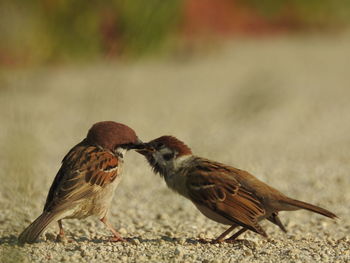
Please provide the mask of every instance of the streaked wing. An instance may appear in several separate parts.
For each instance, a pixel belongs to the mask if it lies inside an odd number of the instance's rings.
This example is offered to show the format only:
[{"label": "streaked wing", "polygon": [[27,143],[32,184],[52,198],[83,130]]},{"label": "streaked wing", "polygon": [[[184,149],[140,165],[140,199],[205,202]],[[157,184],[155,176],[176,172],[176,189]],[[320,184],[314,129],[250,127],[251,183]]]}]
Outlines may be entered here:
[{"label": "streaked wing", "polygon": [[78,144],[66,155],[62,162],[62,166],[57,174],[49,192],[44,209],[45,211],[52,210],[61,210],[83,199],[90,197],[110,183],[113,182],[118,175],[118,159],[111,153],[103,150],[95,146],[87,146],[83,144]]},{"label": "streaked wing", "polygon": [[190,171],[187,181],[187,188],[189,191],[190,198],[194,203],[203,205],[219,215],[222,216],[231,221],[258,233],[265,234],[258,224],[258,221],[260,217],[265,215],[265,211],[262,205],[255,195],[246,189],[235,179],[233,170],[220,164],[211,162],[203,158],[196,168]]}]

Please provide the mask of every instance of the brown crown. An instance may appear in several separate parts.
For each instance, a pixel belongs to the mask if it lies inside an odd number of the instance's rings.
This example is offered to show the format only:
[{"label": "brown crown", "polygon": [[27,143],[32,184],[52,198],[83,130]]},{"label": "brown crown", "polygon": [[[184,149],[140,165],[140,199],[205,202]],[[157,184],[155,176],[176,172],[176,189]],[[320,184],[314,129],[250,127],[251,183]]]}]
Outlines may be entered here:
[{"label": "brown crown", "polygon": [[158,145],[162,144],[169,148],[177,151],[178,153],[178,157],[180,156],[187,155],[191,155],[192,153],[191,149],[183,142],[179,140],[175,137],[171,136],[162,136],[149,142],[149,144],[154,146],[156,149]]},{"label": "brown crown", "polygon": [[88,132],[87,136],[87,140],[91,143],[96,144],[106,149],[112,150],[119,145],[128,144],[137,142],[138,138],[134,130],[127,126],[123,124],[111,121],[104,121],[96,123],[92,126]]}]

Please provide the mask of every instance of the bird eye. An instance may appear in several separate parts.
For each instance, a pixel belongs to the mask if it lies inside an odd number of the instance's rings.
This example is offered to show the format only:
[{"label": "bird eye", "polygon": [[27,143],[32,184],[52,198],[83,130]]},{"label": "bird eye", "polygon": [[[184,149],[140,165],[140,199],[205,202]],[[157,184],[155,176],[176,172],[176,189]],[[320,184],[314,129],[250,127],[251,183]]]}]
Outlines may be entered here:
[{"label": "bird eye", "polygon": [[161,142],[157,142],[159,143],[156,143],[155,147],[158,149],[165,147],[163,146],[165,145]]},{"label": "bird eye", "polygon": [[168,161],[174,157],[174,153],[168,153],[163,155],[164,160]]}]

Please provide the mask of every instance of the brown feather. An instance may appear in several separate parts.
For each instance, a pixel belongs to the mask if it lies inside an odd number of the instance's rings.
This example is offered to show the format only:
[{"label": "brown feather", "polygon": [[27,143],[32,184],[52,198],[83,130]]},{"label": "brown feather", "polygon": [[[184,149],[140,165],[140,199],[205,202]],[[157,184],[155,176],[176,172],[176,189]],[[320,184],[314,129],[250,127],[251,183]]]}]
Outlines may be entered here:
[{"label": "brown feather", "polygon": [[137,143],[138,138],[134,130],[127,126],[123,124],[110,121],[103,121],[95,124],[90,128],[87,135],[86,140],[92,144],[98,145],[104,149],[113,150],[116,146],[126,144],[133,143]]},{"label": "brown feather", "polygon": [[278,226],[279,226],[279,227],[282,231],[286,233],[287,231],[286,229],[280,220],[278,216],[277,212],[273,213],[271,213],[273,214],[269,217],[267,219],[274,224]]},{"label": "brown feather", "polygon": [[319,214],[330,218],[337,218],[337,216],[333,213],[325,209],[308,203],[301,201],[289,198],[284,198],[279,201],[285,204],[295,206],[296,208],[300,208],[308,210]]},{"label": "brown feather", "polygon": [[[95,146],[86,146],[81,143],[74,147],[63,160],[62,166],[57,175],[50,189],[44,209],[44,211],[53,211],[65,209],[74,203],[74,202],[81,201],[81,198],[87,198],[95,193],[99,188],[103,188],[114,181],[118,174],[118,158],[111,153]],[[87,157],[90,161],[85,161]]]},{"label": "brown feather", "polygon": [[[246,171],[193,155],[189,147],[174,137],[170,136],[163,136],[148,143],[149,150],[139,152],[144,155],[152,167],[155,173],[158,173],[164,177],[168,186],[185,197],[190,199],[203,214],[214,221],[231,226],[230,232],[233,226],[238,225],[244,227],[231,238],[235,238],[248,229],[267,237],[266,233],[258,223],[260,221],[266,219],[279,226],[281,230],[286,232],[287,231],[278,217],[278,212],[285,210],[295,210],[301,208],[309,210],[334,219],[336,215],[325,209],[300,201],[289,198],[274,188],[261,181]],[[229,232],[226,231],[218,238],[222,239]],[[178,158],[184,155],[189,155],[185,158]]]},{"label": "brown feather", "polygon": [[51,222],[55,220],[55,218],[59,217],[59,214],[55,213],[44,212],[34,221],[19,235],[18,240],[19,244],[30,243],[32,243],[36,241],[40,235],[47,227]]},{"label": "brown feather", "polygon": [[228,175],[226,169],[210,169],[208,165],[206,172],[205,169],[192,169],[189,173],[187,179],[187,184],[189,191],[189,198],[196,204],[200,204],[212,209],[216,213],[233,222],[265,236],[266,234],[258,224],[258,220],[265,215],[265,211],[262,205],[256,197],[250,192],[245,189],[232,177]]},{"label": "brown feather", "polygon": [[177,156],[180,157],[180,156],[192,154],[192,152],[190,148],[185,144],[183,142],[172,136],[163,136],[149,142],[148,144],[157,149],[158,147],[158,145],[165,145],[170,148],[176,150],[178,154]]},{"label": "brown feather", "polygon": [[89,130],[86,138],[81,142],[72,148],[63,159],[61,168],[56,175],[48,194],[44,208],[43,214],[39,217],[23,231],[19,238],[20,242],[34,242],[52,220],[61,220],[62,218],[83,218],[93,214],[105,217],[112,195],[117,184],[111,185],[115,180],[120,172],[118,168],[118,158],[122,158],[118,150],[119,148],[128,149],[140,143],[134,131],[126,125],[110,121],[95,123]]}]

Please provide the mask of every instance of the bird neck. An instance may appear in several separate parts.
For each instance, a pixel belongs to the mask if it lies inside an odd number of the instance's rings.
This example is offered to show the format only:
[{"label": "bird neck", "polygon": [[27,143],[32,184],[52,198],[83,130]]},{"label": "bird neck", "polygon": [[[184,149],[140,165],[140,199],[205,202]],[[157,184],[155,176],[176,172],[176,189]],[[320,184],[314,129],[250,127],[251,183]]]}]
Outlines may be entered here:
[{"label": "bird neck", "polygon": [[119,147],[117,147],[114,151],[114,153],[118,158],[122,160],[127,151],[126,149]]},{"label": "bird neck", "polygon": [[172,165],[170,165],[166,166],[163,170],[164,173],[162,175],[166,180],[180,173],[181,173],[181,171],[187,168],[192,160],[193,159],[193,155],[184,155],[175,159],[172,163]]}]

